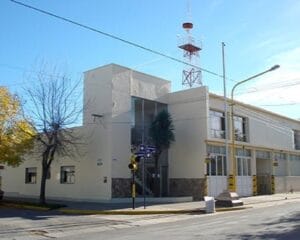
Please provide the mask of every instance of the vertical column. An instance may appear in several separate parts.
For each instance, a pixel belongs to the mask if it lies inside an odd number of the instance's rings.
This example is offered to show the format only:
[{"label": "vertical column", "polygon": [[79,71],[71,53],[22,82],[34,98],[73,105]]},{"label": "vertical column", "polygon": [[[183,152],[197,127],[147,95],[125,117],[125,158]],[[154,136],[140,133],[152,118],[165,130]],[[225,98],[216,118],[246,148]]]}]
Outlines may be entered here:
[{"label": "vertical column", "polygon": [[286,176],[291,176],[291,172],[290,161],[290,154],[287,153],[286,156]]},{"label": "vertical column", "polygon": [[271,153],[271,173],[272,171],[271,180],[271,194],[275,194],[275,169],[274,165],[275,161],[275,154],[273,150]]},{"label": "vertical column", "polygon": [[257,172],[256,155],[256,151],[257,150],[253,149],[253,153],[251,159],[251,167],[252,181],[252,185],[253,195],[256,196],[257,194]]},{"label": "vertical column", "polygon": [[275,194],[275,177],[273,174],[271,177],[271,194]]},{"label": "vertical column", "polygon": [[208,196],[208,179],[207,174],[205,174],[204,183],[204,196]]},{"label": "vertical column", "polygon": [[257,194],[257,176],[256,175],[252,175],[252,183],[253,195],[256,196]]}]

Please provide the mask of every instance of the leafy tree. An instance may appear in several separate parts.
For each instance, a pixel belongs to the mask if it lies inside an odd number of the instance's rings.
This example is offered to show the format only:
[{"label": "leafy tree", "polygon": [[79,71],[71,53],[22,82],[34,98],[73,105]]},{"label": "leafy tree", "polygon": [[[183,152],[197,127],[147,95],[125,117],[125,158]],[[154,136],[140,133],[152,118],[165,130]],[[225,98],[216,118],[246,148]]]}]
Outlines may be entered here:
[{"label": "leafy tree", "polygon": [[16,95],[11,94],[6,87],[0,87],[0,162],[8,165],[15,166],[19,165],[23,160],[22,156],[29,150],[33,147],[33,141],[35,134],[35,132],[31,125],[25,120],[22,114],[20,102]]},{"label": "leafy tree", "polygon": [[55,72],[46,75],[44,71],[37,74],[35,83],[27,90],[28,96],[27,103],[29,107],[27,112],[32,120],[32,124],[39,133],[35,145],[35,153],[40,157],[42,166],[42,171],[39,200],[40,204],[46,204],[46,198],[45,193],[47,176],[53,161],[59,156],[74,156],[74,154],[78,153],[76,147],[80,142],[80,136],[76,136],[74,132],[74,125],[78,124],[78,120],[82,112],[79,101],[80,99],[76,92],[79,86],[79,82],[74,83],[64,75],[58,74]]},{"label": "leafy tree", "polygon": [[158,113],[154,120],[151,124],[149,131],[149,134],[151,138],[152,142],[156,148],[156,152],[154,153],[155,165],[155,195],[158,196],[159,194],[159,183],[158,179],[159,165],[159,160],[161,153],[165,150],[169,149],[170,145],[175,141],[174,128],[171,116],[166,110],[162,110],[162,111]]}]

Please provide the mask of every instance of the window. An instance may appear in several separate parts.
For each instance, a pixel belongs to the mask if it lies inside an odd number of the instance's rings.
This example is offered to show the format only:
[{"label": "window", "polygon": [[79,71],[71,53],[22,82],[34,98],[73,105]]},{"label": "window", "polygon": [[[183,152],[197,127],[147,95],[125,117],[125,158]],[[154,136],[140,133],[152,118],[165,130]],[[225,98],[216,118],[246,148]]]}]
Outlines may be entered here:
[{"label": "window", "polygon": [[151,140],[149,134],[149,128],[156,115],[157,114],[163,110],[167,110],[167,105],[165,104],[149,100],[136,97],[132,97],[131,102],[131,145],[136,146],[137,146],[143,143],[146,144],[151,144]]},{"label": "window", "polygon": [[223,112],[221,112],[210,110],[210,133],[211,137],[216,138],[220,138],[225,139],[225,117]]},{"label": "window", "polygon": [[300,131],[296,130],[294,130],[294,147],[296,150],[300,150]]},{"label": "window", "polygon": [[256,153],[256,158],[265,159],[271,159],[271,153],[267,151],[263,151],[257,150]]},{"label": "window", "polygon": [[36,182],[37,173],[37,169],[36,167],[32,167],[30,168],[26,168],[25,171],[25,183],[28,184],[35,184]]},{"label": "window", "polygon": [[251,158],[245,157],[238,157],[236,158],[237,170],[237,175],[240,176],[251,176]]},{"label": "window", "polygon": [[251,150],[242,148],[238,148],[240,149],[236,149],[236,174],[239,176],[251,176]]},{"label": "window", "polygon": [[209,158],[209,162],[207,164],[207,175],[212,176],[224,176],[227,174],[226,167],[226,157],[223,155],[214,155]]},{"label": "window", "polygon": [[209,156],[209,160],[206,165],[207,167],[207,175],[214,176],[226,176],[227,174],[227,169],[225,152],[225,148],[220,146],[216,146],[208,145],[207,147],[207,151]]},{"label": "window", "polygon": [[70,184],[71,184],[75,183],[75,167],[73,166],[62,166],[61,169],[61,183]]},{"label": "window", "polygon": [[246,118],[237,116],[234,116],[234,123],[235,139],[236,141],[240,141],[244,142],[248,141],[247,133],[246,132],[246,128],[247,122]]}]

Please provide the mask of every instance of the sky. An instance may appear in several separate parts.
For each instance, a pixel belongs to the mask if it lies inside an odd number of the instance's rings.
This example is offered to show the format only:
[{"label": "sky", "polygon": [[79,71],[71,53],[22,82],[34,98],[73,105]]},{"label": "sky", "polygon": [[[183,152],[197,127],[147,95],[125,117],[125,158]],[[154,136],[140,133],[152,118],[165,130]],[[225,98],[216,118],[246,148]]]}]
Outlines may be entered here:
[{"label": "sky", "polygon": [[[19,0],[24,3],[89,26],[184,61],[182,51],[178,48],[179,38],[185,36],[185,32],[182,28],[182,22],[193,21],[192,35],[202,46],[197,65],[218,75],[202,72],[202,82],[214,93],[223,95],[222,67],[222,53],[221,42],[225,43],[225,54],[226,86],[228,96],[235,83],[264,71],[276,64],[281,65],[279,69],[252,80],[238,87],[235,93],[235,99],[296,119],[300,118],[300,0],[262,0],[258,1],[236,0],[95,0]],[[172,91],[187,89],[181,85],[182,71],[186,66],[116,40],[18,5],[9,0],[0,0],[0,69],[1,73],[0,84],[8,87],[13,92],[22,94],[22,89],[30,84],[30,79],[43,63],[55,66],[75,80],[82,79],[83,72],[110,63],[114,63],[172,81]]]}]

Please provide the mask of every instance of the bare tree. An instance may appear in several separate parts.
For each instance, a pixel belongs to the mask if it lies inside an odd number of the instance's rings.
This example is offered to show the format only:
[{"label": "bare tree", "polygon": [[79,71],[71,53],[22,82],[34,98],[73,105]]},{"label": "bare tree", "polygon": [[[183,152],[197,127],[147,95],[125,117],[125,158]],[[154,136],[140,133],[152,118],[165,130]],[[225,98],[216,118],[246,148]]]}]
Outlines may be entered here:
[{"label": "bare tree", "polygon": [[74,134],[74,127],[79,121],[82,111],[82,103],[77,101],[80,99],[78,91],[80,86],[80,80],[75,83],[65,75],[57,74],[54,69],[50,75],[49,72],[42,71],[37,73],[35,83],[25,90],[26,90],[28,98],[26,100],[26,112],[32,124],[38,133],[36,139],[34,151],[37,153],[41,160],[42,166],[42,171],[39,200],[40,204],[46,204],[46,198],[45,194],[47,175],[50,169],[52,162],[59,156],[72,156],[77,148],[76,146],[81,143],[80,141],[80,137]]}]

